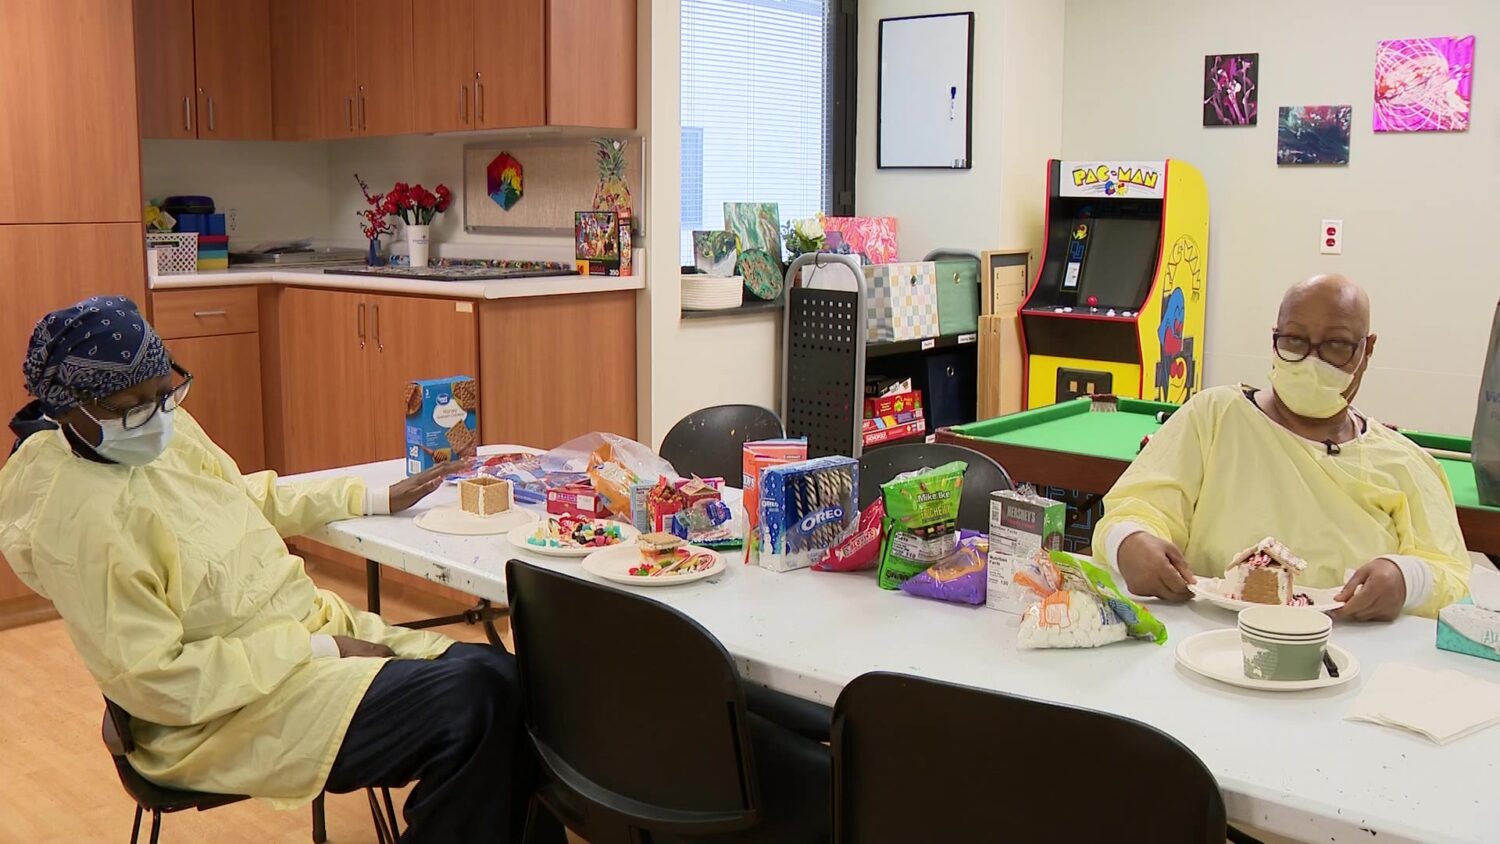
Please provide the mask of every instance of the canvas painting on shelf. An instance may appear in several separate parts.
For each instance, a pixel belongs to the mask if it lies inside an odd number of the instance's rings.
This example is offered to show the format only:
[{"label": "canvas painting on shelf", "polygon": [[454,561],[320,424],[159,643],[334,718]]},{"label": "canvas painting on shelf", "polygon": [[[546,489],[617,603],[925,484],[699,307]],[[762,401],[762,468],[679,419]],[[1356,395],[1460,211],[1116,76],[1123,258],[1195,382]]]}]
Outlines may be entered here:
[{"label": "canvas painting on shelf", "polygon": [[1313,106],[1279,107],[1276,159],[1279,165],[1347,164],[1349,160],[1352,106],[1347,105],[1321,105]]},{"label": "canvas painting on shelf", "polygon": [[742,252],[754,249],[765,251],[780,261],[782,254],[780,230],[779,207],[776,203],[742,202],[725,202],[724,207],[724,228],[738,237],[738,248]]},{"label": "canvas painting on shelf", "polygon": [[694,231],[692,235],[695,267],[703,273],[710,276],[727,277],[734,275],[738,256],[737,239],[733,232],[721,231]]},{"label": "canvas painting on shelf", "polygon": [[1256,53],[1205,55],[1203,114],[1203,126],[1256,125],[1258,113],[1258,87],[1259,55]]},{"label": "canvas painting on shelf", "polygon": [[831,237],[836,233],[848,247],[851,253],[860,254],[867,264],[895,263],[899,260],[896,217],[824,217],[823,222],[826,237]]},{"label": "canvas painting on shelf", "polygon": [[1461,131],[1469,127],[1475,36],[1385,40],[1378,43],[1375,67],[1373,125],[1374,132]]}]

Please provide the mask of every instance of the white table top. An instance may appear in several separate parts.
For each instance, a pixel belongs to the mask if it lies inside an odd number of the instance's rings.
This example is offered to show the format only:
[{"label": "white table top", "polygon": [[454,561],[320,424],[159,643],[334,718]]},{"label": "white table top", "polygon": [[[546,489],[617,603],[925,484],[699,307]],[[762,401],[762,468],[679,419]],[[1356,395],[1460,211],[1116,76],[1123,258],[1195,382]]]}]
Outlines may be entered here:
[{"label": "white table top", "polygon": [[151,290],[165,290],[270,284],[391,293],[403,293],[461,299],[489,300],[552,295],[561,295],[643,289],[644,273],[638,269],[636,275],[623,277],[591,276],[560,276],[468,281],[448,281],[327,273],[320,268],[279,268],[248,266],[216,271],[160,275],[149,280]]},{"label": "white table top", "polygon": [[[1500,729],[1491,729],[1442,747],[1386,727],[1343,721],[1343,713],[1381,661],[1454,669],[1500,683],[1500,664],[1436,650],[1434,621],[1408,617],[1392,624],[1338,624],[1333,638],[1362,661],[1362,676],[1337,688],[1294,694],[1253,692],[1205,680],[1175,665],[1174,646],[1196,632],[1235,626],[1233,613],[1203,605],[1150,607],[1170,630],[1166,646],[1132,641],[1097,649],[1022,651],[1014,646],[1019,617],[987,609],[964,607],[881,590],[870,574],[778,573],[740,565],[734,551],[729,572],[718,579],[676,587],[638,590],[692,616],[723,642],[748,678],[793,695],[832,704],[845,683],[870,670],[896,671],[1119,714],[1146,722],[1175,736],[1202,758],[1222,786],[1230,819],[1308,842],[1475,842],[1500,840]],[[506,597],[503,568],[513,556],[592,580],[579,562],[518,551],[503,537],[460,537],[432,534],[411,524],[416,511],[457,499],[451,486],[436,493],[410,513],[337,522],[308,537],[502,604]],[[390,484],[404,473],[400,460],[346,469],[372,483]],[[1150,777],[1121,758],[1108,768],[1123,776]],[[1101,764],[1108,765],[1109,748],[1100,748]]]}]

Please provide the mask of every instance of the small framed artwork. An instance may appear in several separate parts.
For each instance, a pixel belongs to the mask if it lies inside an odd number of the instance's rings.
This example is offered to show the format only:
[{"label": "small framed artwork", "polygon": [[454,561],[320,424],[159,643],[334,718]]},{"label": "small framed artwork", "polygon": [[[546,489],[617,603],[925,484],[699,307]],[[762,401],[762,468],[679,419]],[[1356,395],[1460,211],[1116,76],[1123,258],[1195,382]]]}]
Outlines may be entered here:
[{"label": "small framed artwork", "polygon": [[877,122],[877,168],[972,169],[972,100],[974,12],[881,19],[879,23]]},{"label": "small framed artwork", "polygon": [[1343,165],[1349,163],[1352,109],[1350,105],[1318,105],[1314,106],[1282,106],[1279,110],[1276,153],[1278,165]]},{"label": "small framed artwork", "polygon": [[1243,126],[1256,125],[1258,116],[1258,91],[1259,55],[1255,53],[1207,55],[1204,62],[1203,126]]}]

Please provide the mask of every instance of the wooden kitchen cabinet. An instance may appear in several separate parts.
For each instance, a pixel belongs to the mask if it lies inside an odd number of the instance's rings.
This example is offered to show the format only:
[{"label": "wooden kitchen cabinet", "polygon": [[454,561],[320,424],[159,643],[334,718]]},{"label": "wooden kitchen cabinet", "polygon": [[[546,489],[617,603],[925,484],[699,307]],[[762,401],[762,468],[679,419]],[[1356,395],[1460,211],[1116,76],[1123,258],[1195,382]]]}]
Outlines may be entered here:
[{"label": "wooden kitchen cabinet", "polygon": [[[407,133],[418,130],[413,115],[414,92],[422,89],[425,107],[427,78],[419,75],[413,54],[413,0],[272,0],[271,17],[273,23],[274,135],[277,140],[334,139]],[[446,61],[446,55],[435,48],[434,61]],[[456,108],[456,93],[444,100]]]},{"label": "wooden kitchen cabinet", "polygon": [[[400,134],[415,131],[413,120],[413,80],[415,63],[412,27],[413,17],[413,0],[356,0],[357,62],[358,79],[356,111],[360,135],[374,136]],[[424,60],[438,47],[424,52]]]},{"label": "wooden kitchen cabinet", "polygon": [[273,136],[276,140],[315,140],[324,138],[322,68],[325,48],[329,46],[323,30],[327,2],[308,2],[304,0],[272,0],[270,11],[271,30],[274,34],[271,41]]},{"label": "wooden kitchen cabinet", "polygon": [[271,70],[270,0],[135,0],[135,26],[138,60],[136,71],[140,92],[140,134],[147,138],[268,139],[273,136],[273,82]]},{"label": "wooden kitchen cabinet", "polygon": [[[0,223],[88,223],[141,220],[140,158],[136,110],[135,53],[131,5],[114,0],[12,0],[4,4],[5,45],[0,50],[0,210]],[[15,265],[7,254],[7,275],[16,280]],[[64,252],[63,263],[79,261],[75,254]]]},{"label": "wooden kitchen cabinet", "polygon": [[194,381],[184,405],[210,437],[235,460],[241,471],[247,474],[266,468],[263,424],[259,335],[250,333],[165,340],[166,345],[175,361],[194,375]]},{"label": "wooden kitchen cabinet", "polygon": [[548,0],[547,43],[547,121],[548,125],[635,129],[637,120],[636,87],[636,46],[637,0]]},{"label": "wooden kitchen cabinet", "polygon": [[542,126],[547,124],[547,0],[473,0],[474,19],[472,28],[476,128],[489,129]]},{"label": "wooden kitchen cabinet", "polygon": [[476,318],[473,302],[292,288],[282,291],[276,308],[275,353],[279,394],[272,403],[269,457],[279,471],[293,473],[402,457],[404,449],[402,388],[409,380],[477,373]]},{"label": "wooden kitchen cabinet", "polygon": [[[428,0],[415,9],[413,20],[413,41],[423,49],[423,61],[416,63],[414,86],[414,122],[419,131],[458,131],[474,128],[475,106],[474,98],[475,44],[482,36],[476,27],[475,0]],[[478,0],[481,6],[489,0]]]}]

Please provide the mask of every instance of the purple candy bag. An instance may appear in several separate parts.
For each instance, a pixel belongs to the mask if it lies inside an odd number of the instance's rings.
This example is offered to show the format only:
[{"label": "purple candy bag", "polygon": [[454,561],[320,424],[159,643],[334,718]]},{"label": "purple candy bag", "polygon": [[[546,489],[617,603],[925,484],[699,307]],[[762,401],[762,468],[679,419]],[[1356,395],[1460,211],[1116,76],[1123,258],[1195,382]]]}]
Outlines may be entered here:
[{"label": "purple candy bag", "polygon": [[970,605],[982,605],[986,602],[988,538],[979,532],[962,530],[954,553],[904,582],[900,588],[904,591],[917,596]]}]

